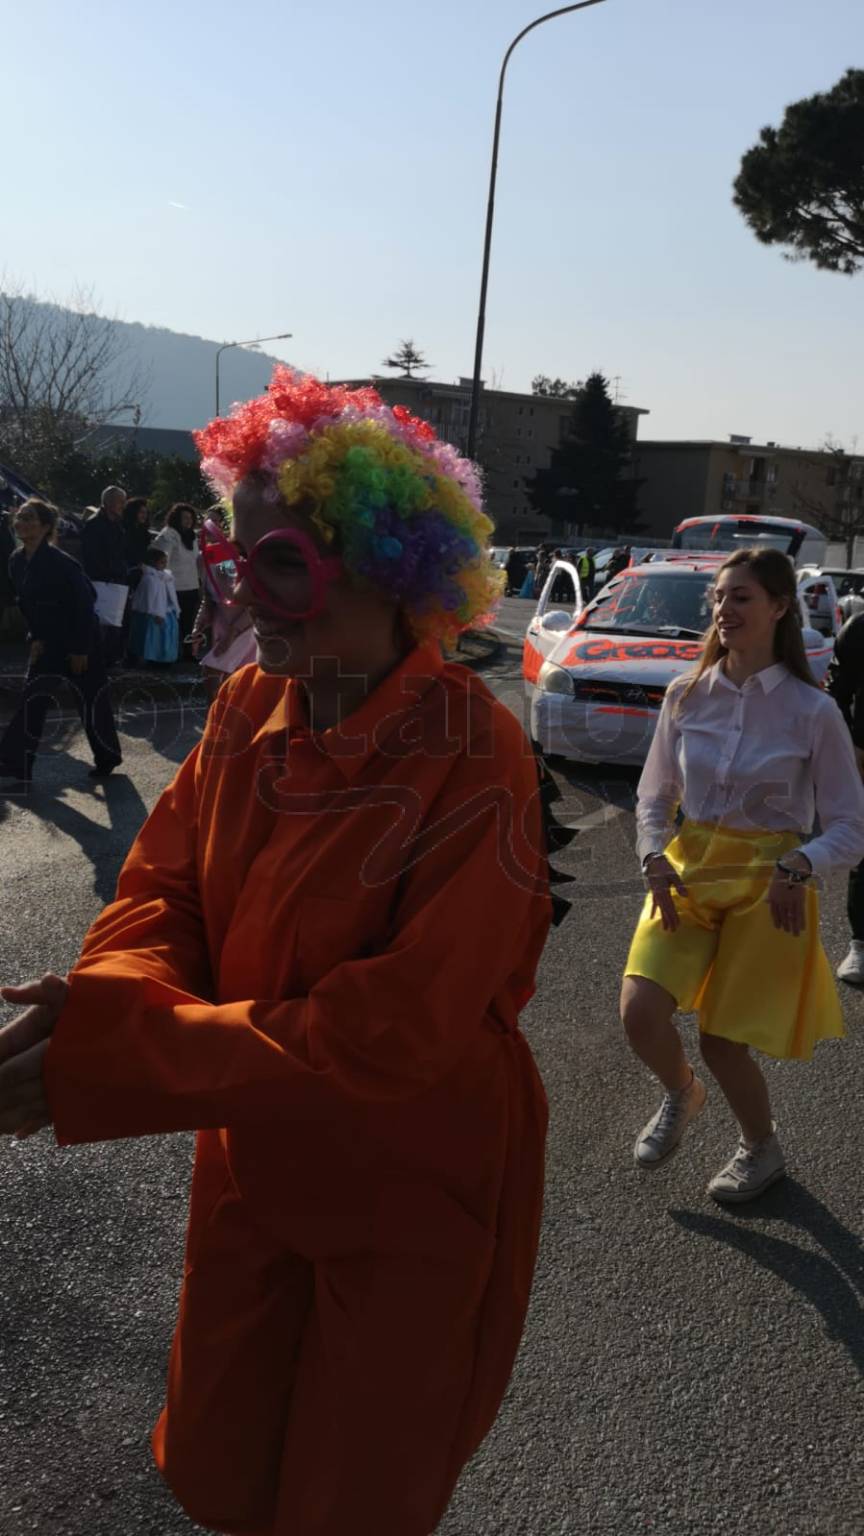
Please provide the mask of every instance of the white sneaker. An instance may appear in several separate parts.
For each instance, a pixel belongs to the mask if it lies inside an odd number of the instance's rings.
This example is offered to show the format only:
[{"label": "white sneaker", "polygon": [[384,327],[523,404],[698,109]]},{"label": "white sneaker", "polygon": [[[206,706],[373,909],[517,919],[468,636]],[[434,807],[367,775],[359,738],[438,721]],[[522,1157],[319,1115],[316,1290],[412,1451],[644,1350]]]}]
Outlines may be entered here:
[{"label": "white sneaker", "polygon": [[689,1085],[677,1093],[665,1093],[659,1109],[644,1127],[634,1147],[634,1157],[638,1166],[645,1168],[656,1167],[676,1149],[684,1134],[688,1125],[701,1111],[706,1101],[707,1093],[705,1086],[694,1074]]},{"label": "white sneaker", "polygon": [[852,939],[849,951],[837,969],[836,974],[839,979],[851,985],[864,985],[864,941]]},{"label": "white sneaker", "polygon": [[742,1137],[735,1155],[708,1185],[707,1192],[720,1203],[742,1203],[756,1198],[785,1175],[786,1170],[784,1157],[776,1133],[776,1127],[773,1123],[770,1135],[759,1142],[749,1143]]}]

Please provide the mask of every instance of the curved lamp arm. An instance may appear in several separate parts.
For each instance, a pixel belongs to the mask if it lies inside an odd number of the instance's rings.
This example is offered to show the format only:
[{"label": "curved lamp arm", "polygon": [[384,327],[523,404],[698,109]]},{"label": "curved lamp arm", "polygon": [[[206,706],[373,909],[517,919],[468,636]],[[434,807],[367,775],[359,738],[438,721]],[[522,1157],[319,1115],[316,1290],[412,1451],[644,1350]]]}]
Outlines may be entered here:
[{"label": "curved lamp arm", "polygon": [[215,360],[215,415],[218,419],[220,412],[220,385],[219,372],[221,355],[224,351],[238,347],[253,346],[275,340],[292,339],[292,333],[280,333],[270,336],[253,338],[247,341],[238,341],[222,344],[217,350]]},{"label": "curved lamp arm", "polygon": [[485,327],[485,315],[491,247],[504,86],[507,68],[512,54],[522,39],[542,24],[563,15],[578,11],[600,3],[605,0],[580,0],[579,4],[571,4],[540,16],[527,25],[512,41],[505,54],[500,72],[495,121],[480,296],[466,453],[468,458],[473,458],[475,453],[479,405],[480,385]]}]

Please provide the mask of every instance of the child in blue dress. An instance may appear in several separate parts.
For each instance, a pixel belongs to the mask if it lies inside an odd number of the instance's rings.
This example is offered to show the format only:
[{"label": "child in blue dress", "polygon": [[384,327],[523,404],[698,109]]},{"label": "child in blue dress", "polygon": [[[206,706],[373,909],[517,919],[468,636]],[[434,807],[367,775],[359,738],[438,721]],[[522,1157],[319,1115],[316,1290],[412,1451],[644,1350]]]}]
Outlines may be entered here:
[{"label": "child in blue dress", "polygon": [[179,605],[173,576],[168,569],[166,552],[157,546],[150,546],[144,555],[140,581],[133,594],[129,641],[129,653],[140,661],[168,664],[177,661],[179,653]]}]

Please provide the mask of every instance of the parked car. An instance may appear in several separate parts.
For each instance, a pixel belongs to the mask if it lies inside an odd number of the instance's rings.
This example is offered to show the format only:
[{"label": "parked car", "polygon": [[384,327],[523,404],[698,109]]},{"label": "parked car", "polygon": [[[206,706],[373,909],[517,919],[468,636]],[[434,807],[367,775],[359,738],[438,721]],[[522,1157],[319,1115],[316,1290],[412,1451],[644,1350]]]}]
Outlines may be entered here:
[{"label": "parked car", "polygon": [[778,548],[790,556],[796,566],[811,565],[821,566],[827,552],[827,538],[819,529],[795,519],[768,515],[738,513],[693,517],[683,521],[673,530],[672,549],[696,552],[730,552],[736,549],[757,546]]},{"label": "parked car", "polygon": [[830,574],[823,568],[808,565],[800,569],[797,574],[799,589],[802,593],[811,625],[824,635],[834,637],[843,623],[836,587]]},{"label": "parked car", "polygon": [[813,567],[813,573],[830,579],[835,589],[841,624],[858,612],[864,611],[864,568],[846,569],[838,567]]},{"label": "parked car", "polygon": [[[706,555],[628,568],[612,579],[589,605],[582,605],[577,573],[569,563],[555,562],[526,633],[523,651],[523,679],[530,703],[531,732],[543,752],[579,761],[640,765],[647,755],[667,686],[675,677],[693,667],[701,654],[704,634],[710,624],[710,588],[717,569],[726,555]],[[819,681],[824,679],[834,646],[811,626],[804,598],[806,583],[800,599],[803,632],[810,666]],[[554,606],[550,595],[556,588],[559,565],[564,565],[573,590],[573,605]]]},{"label": "parked car", "polygon": [[506,593],[507,596],[514,596],[518,594],[523,581],[529,560],[534,558],[536,551],[533,546],[497,546],[490,549],[490,556],[494,565],[500,569],[505,569],[511,548],[515,548],[517,559],[514,570],[511,574]]}]

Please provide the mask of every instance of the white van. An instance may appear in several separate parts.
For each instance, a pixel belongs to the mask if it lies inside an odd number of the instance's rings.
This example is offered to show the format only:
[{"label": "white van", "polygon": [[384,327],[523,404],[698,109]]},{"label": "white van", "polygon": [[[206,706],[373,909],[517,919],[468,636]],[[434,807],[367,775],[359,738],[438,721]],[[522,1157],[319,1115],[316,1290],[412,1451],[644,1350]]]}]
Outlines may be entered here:
[{"label": "white van", "polygon": [[672,550],[683,550],[719,552],[764,545],[782,550],[792,559],[795,565],[821,568],[825,560],[828,540],[817,528],[795,519],[755,514],[725,514],[715,517],[703,516],[686,519],[675,528],[672,538]]}]

